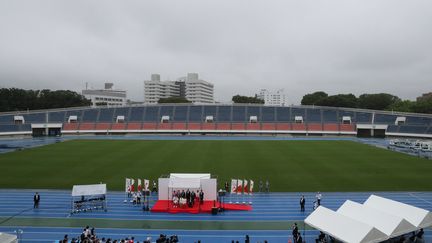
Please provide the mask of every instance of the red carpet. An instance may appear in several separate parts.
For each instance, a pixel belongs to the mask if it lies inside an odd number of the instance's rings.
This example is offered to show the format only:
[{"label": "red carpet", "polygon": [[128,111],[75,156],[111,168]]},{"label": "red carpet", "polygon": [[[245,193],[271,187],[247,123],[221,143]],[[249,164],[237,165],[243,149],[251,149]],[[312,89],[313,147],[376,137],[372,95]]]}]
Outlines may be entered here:
[{"label": "red carpet", "polygon": [[[180,207],[174,208],[173,209],[172,202],[168,200],[158,200],[154,205],[151,210],[153,212],[157,212],[180,213],[190,213],[194,214],[203,213],[211,213],[211,210],[213,206],[213,201],[204,201],[203,205],[198,205],[198,203],[195,204],[193,208],[190,208],[186,206],[179,208]],[[232,204],[224,203],[223,207],[224,207],[225,210],[241,210],[248,211],[252,210],[252,206],[245,204]],[[219,203],[216,203],[216,207],[221,207]],[[168,203],[169,201],[170,205],[168,207]]]}]

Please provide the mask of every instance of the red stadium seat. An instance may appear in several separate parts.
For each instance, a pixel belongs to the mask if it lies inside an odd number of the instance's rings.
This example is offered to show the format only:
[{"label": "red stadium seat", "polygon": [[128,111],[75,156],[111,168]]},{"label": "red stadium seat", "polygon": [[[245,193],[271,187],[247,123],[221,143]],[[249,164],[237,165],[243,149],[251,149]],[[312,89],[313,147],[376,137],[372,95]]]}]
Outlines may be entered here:
[{"label": "red stadium seat", "polygon": [[157,125],[159,124],[155,123],[143,123],[142,129],[145,130],[155,130],[157,129]]},{"label": "red stadium seat", "polygon": [[218,123],[217,126],[217,130],[231,130],[231,124],[229,123]]},{"label": "red stadium seat", "polygon": [[110,129],[111,125],[110,123],[97,123],[95,129],[96,130],[106,130]]},{"label": "red stadium seat", "polygon": [[230,129],[235,130],[245,130],[245,124],[243,123],[232,123],[232,128]]},{"label": "red stadium seat", "polygon": [[262,123],[261,129],[264,130],[276,130],[276,124],[272,123]]},{"label": "red stadium seat", "polygon": [[276,125],[276,129],[279,130],[291,130],[291,124],[287,123],[277,123]]},{"label": "red stadium seat", "polygon": [[124,123],[113,123],[111,129],[114,130],[126,130],[126,124]]},{"label": "red stadium seat", "polygon": [[78,125],[80,124],[76,123],[64,123],[63,126],[63,130],[78,130]]},{"label": "red stadium seat", "polygon": [[142,126],[142,124],[140,123],[135,122],[131,122],[127,124],[127,130],[141,130]]},{"label": "red stadium seat", "polygon": [[297,131],[305,131],[306,129],[306,125],[303,123],[295,123],[291,124],[292,126],[292,130]]},{"label": "red stadium seat", "polygon": [[216,128],[216,124],[214,123],[203,123],[202,126],[202,130],[215,130]]},{"label": "red stadium seat", "polygon": [[173,123],[172,125],[172,129],[175,130],[184,130],[188,129],[186,127],[186,123]]},{"label": "red stadium seat", "polygon": [[172,128],[172,123],[159,123],[158,126],[158,130],[171,130]]},{"label": "red stadium seat", "polygon": [[261,125],[258,123],[248,123],[246,126],[246,130],[261,130]]},{"label": "red stadium seat", "polygon": [[328,123],[330,124],[324,124],[324,129],[322,130],[327,131],[339,131],[339,129],[338,124]]},{"label": "red stadium seat", "polygon": [[307,126],[307,130],[310,131],[322,131],[322,124],[320,123],[308,123]]},{"label": "red stadium seat", "polygon": [[352,132],[356,131],[356,127],[355,124],[340,124],[340,131],[347,131]]},{"label": "red stadium seat", "polygon": [[94,130],[95,128],[95,123],[80,123],[79,128],[79,130]]},{"label": "red stadium seat", "polygon": [[199,123],[189,123],[188,125],[188,129],[193,130],[200,130],[201,128],[201,124]]}]

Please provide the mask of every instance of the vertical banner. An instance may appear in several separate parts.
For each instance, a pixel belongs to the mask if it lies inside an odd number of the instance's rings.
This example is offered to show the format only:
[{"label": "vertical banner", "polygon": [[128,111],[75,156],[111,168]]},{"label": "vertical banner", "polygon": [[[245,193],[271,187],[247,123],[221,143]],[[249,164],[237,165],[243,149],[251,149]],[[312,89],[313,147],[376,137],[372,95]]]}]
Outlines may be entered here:
[{"label": "vertical banner", "polygon": [[231,193],[235,193],[237,192],[236,188],[237,190],[237,179],[231,179]]},{"label": "vertical banner", "polygon": [[254,183],[253,180],[250,180],[250,184],[249,193],[252,194],[253,192]]},{"label": "vertical banner", "polygon": [[244,181],[243,186],[243,192],[244,194],[248,194],[249,193],[248,180],[244,179],[246,180],[242,180]]},{"label": "vertical banner", "polygon": [[241,194],[242,192],[243,181],[238,179],[237,182],[237,189],[236,190],[237,194]]},{"label": "vertical banner", "polygon": [[142,183],[141,179],[137,179],[138,182],[137,187],[137,191],[140,192],[141,192],[142,188]]},{"label": "vertical banner", "polygon": [[145,179],[144,180],[144,189],[145,191],[149,191],[149,180]]},{"label": "vertical banner", "polygon": [[135,180],[134,179],[130,179],[130,192],[136,191],[135,190]]},{"label": "vertical banner", "polygon": [[126,178],[125,185],[125,192],[128,193],[129,193],[130,185],[130,179],[128,178]]}]

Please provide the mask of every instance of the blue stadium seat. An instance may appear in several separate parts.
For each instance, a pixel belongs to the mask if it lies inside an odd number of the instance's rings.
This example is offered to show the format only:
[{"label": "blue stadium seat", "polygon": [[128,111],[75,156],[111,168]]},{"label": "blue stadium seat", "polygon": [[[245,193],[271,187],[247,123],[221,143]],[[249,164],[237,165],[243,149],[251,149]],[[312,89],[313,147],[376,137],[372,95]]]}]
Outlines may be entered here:
[{"label": "blue stadium seat", "polygon": [[98,122],[113,122],[114,120],[113,116],[114,114],[114,108],[101,108],[100,111],[99,115]]},{"label": "blue stadium seat", "polygon": [[169,116],[171,121],[173,118],[174,107],[172,106],[160,106],[160,113],[158,119],[160,121],[162,116]]},{"label": "blue stadium seat", "polygon": [[64,120],[68,120],[67,119],[66,117],[65,119],[66,113],[65,111],[62,111],[58,112],[49,112],[48,115],[48,121],[51,123],[62,123],[66,121]]},{"label": "blue stadium seat", "polygon": [[279,122],[290,122],[291,120],[290,112],[290,108],[288,107],[277,107],[276,110],[276,121]]},{"label": "blue stadium seat", "polygon": [[407,116],[406,115],[406,120],[405,124],[410,125],[432,125],[432,118],[421,117]]},{"label": "blue stadium seat", "polygon": [[[124,120],[125,122],[129,121],[129,112],[131,108],[129,107],[119,107],[115,108],[113,119],[115,121],[118,115],[119,116],[124,116],[125,120]],[[142,120],[142,117],[141,118]]]},{"label": "blue stadium seat", "polygon": [[84,110],[83,113],[82,121],[85,122],[95,122],[97,121],[97,117],[99,112],[99,109],[86,109],[88,110]]},{"label": "blue stadium seat", "polygon": [[323,109],[323,122],[326,123],[335,123],[339,122],[342,118],[342,116],[341,119],[338,119],[338,115],[337,110],[331,109],[333,110],[327,109]]},{"label": "blue stadium seat", "polygon": [[217,121],[217,115],[216,117],[217,111],[217,107],[215,106],[204,106],[203,117],[203,121],[206,117],[207,116],[213,116],[214,121]]},{"label": "blue stadium seat", "polygon": [[0,124],[14,124],[14,115],[3,115],[1,116],[0,117]]},{"label": "blue stadium seat", "polygon": [[[159,106],[149,106],[145,108],[145,111],[144,122],[156,122],[160,121],[159,112]],[[167,114],[162,114],[165,115],[169,115]],[[142,121],[141,119],[140,121]]]},{"label": "blue stadium seat", "polygon": [[400,132],[399,131],[399,126],[395,125],[389,125],[387,128],[387,132],[396,133]]},{"label": "blue stadium seat", "polygon": [[374,122],[378,124],[394,124],[396,120],[397,116],[395,115],[382,114],[376,113],[375,116],[375,120]]},{"label": "blue stadium seat", "polygon": [[203,106],[190,106],[189,111],[189,122],[201,122],[203,121],[205,117],[203,119],[202,114],[203,110]]},{"label": "blue stadium seat", "polygon": [[187,122],[187,118],[188,106],[175,106],[174,114],[173,119],[173,121],[180,122]]},{"label": "blue stadium seat", "polygon": [[34,113],[30,114],[23,114],[25,123],[45,123],[46,121],[46,113]]},{"label": "blue stadium seat", "polygon": [[218,106],[217,115],[217,116],[215,120],[218,122],[231,122],[231,110],[232,106]]},{"label": "blue stadium seat", "polygon": [[244,106],[233,106],[232,109],[232,121],[235,122],[245,122],[247,118],[246,117],[246,107]]},{"label": "blue stadium seat", "polygon": [[[144,107],[132,107],[130,111],[129,121],[132,122],[142,122],[144,117]],[[157,117],[157,114],[156,115]]]},{"label": "blue stadium seat", "polygon": [[261,120],[261,113],[260,111],[261,107],[259,106],[247,106],[246,109],[247,109],[246,118],[249,123],[249,120],[251,116],[256,116],[258,120],[258,122],[261,122],[262,118]]},{"label": "blue stadium seat", "polygon": [[0,124],[0,132],[14,132],[27,131],[31,131],[31,124],[24,124],[20,125],[10,124]]},{"label": "blue stadium seat", "polygon": [[360,112],[356,112],[356,118],[355,116],[356,123],[372,123],[372,113]]},{"label": "blue stadium seat", "polygon": [[409,133],[418,134],[422,134],[426,133],[426,132],[428,128],[427,126],[423,126],[407,125],[401,125],[399,131],[401,133]]},{"label": "blue stadium seat", "polygon": [[320,123],[322,122],[321,115],[321,109],[306,109],[306,116],[307,117],[303,116],[304,121],[306,121],[312,123]]},{"label": "blue stadium seat", "polygon": [[265,122],[274,122],[275,120],[275,107],[262,107],[262,121]]},{"label": "blue stadium seat", "polygon": [[432,126],[431,126],[427,129],[426,133],[428,134],[432,134]]}]

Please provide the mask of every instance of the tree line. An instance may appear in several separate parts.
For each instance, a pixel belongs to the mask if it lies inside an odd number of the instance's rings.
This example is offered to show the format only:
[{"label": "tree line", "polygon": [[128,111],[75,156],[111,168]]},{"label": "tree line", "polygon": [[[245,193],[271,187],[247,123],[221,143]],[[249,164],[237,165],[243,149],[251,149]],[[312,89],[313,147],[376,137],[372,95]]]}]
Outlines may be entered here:
[{"label": "tree line", "polygon": [[56,108],[62,108],[83,106],[87,106],[91,105],[91,101],[87,99],[83,96],[73,91],[65,90],[60,90],[52,91],[47,89],[41,90],[27,90],[15,88],[0,88],[0,112],[24,110],[49,109]]},{"label": "tree line", "polygon": [[304,95],[301,101],[301,105],[314,105],[321,106],[340,107],[355,108],[379,110],[384,110],[405,112],[424,113],[432,113],[432,94],[426,94],[420,97],[418,97],[416,101],[407,100],[403,100],[397,96],[385,93],[369,94],[363,94],[358,97],[352,94],[339,94],[330,96],[326,93],[322,91]]}]

